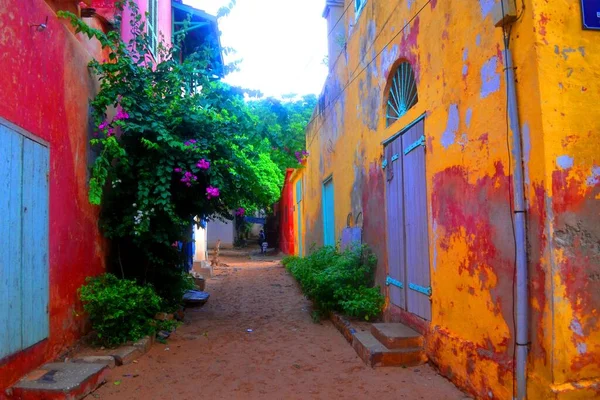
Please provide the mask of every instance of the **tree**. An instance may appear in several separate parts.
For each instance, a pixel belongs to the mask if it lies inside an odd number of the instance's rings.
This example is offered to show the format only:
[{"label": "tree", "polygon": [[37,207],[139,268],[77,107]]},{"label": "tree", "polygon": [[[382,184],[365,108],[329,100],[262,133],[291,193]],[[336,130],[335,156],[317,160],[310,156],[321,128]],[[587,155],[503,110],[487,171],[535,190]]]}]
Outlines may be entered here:
[{"label": "tree", "polygon": [[[145,23],[134,1],[127,1],[127,8],[131,14],[133,39],[128,43],[122,42],[119,29],[107,33],[91,28],[73,14],[62,12],[61,16],[69,18],[78,31],[98,40],[109,52],[108,62],[92,61],[90,67],[100,80],[101,87],[92,104],[97,130],[91,144],[99,153],[92,169],[89,193],[90,202],[101,206],[101,227],[116,249],[114,259],[122,275],[153,283],[163,298],[175,302],[179,300],[184,286],[181,254],[173,244],[178,241],[189,241],[191,223],[195,217],[231,219],[230,210],[240,207],[263,208],[275,202],[279,197],[283,180],[281,169],[270,157],[271,151],[268,140],[259,140],[255,132],[256,120],[244,102],[241,91],[211,78],[212,74],[208,70],[208,52],[201,52],[179,64],[175,50],[160,43],[156,58],[151,54]],[[125,12],[124,2],[117,2],[120,11]],[[119,27],[122,21],[118,15],[116,22]]]},{"label": "tree", "polygon": [[297,168],[301,160],[308,155],[306,151],[305,128],[311,118],[317,99],[315,95],[306,95],[298,98],[294,95],[286,95],[283,101],[271,97],[249,101],[248,106],[255,117],[256,124],[252,140],[267,140],[272,151],[271,156],[283,172],[288,168]]}]

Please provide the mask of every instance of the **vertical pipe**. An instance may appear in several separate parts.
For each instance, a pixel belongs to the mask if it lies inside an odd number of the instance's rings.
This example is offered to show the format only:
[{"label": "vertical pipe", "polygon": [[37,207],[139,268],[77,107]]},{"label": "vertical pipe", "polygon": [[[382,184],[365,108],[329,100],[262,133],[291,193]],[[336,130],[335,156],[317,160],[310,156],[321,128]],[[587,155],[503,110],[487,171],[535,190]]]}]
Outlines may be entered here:
[{"label": "vertical pipe", "polygon": [[522,138],[518,113],[518,103],[515,86],[515,78],[512,54],[507,45],[505,49],[505,66],[507,73],[507,81],[508,111],[513,140],[512,153],[514,158],[513,179],[513,189],[516,259],[516,362],[515,371],[517,386],[517,400],[524,400],[527,396],[527,389],[526,368],[529,338],[528,313],[529,302],[528,285],[528,272],[526,242],[526,210],[524,190],[524,179],[522,147]]}]

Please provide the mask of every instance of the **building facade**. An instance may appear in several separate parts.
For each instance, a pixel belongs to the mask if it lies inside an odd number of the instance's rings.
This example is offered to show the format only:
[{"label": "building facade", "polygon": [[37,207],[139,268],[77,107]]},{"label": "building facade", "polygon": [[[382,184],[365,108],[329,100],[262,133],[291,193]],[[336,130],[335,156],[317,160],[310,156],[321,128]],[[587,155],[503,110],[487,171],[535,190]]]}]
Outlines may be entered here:
[{"label": "building facade", "polygon": [[386,295],[385,320],[404,322],[425,334],[428,357],[444,375],[479,398],[509,399],[525,386],[529,398],[588,399],[600,396],[600,295],[600,107],[600,33],[582,24],[582,3],[594,8],[593,2],[529,0],[519,1],[404,0],[384,2],[368,0],[328,0],[324,15],[328,19],[330,73],[306,133],[309,156],[304,174],[302,232],[304,247],[336,243],[347,225],[355,224],[362,228],[362,238],[378,255],[377,281]]},{"label": "building facade", "polygon": [[[88,328],[77,293],[86,278],[106,271],[105,258],[108,247],[98,228],[99,209],[90,205],[88,197],[89,168],[94,160],[88,144],[94,130],[89,100],[98,92],[98,82],[87,67],[92,59],[107,59],[98,42],[76,34],[68,22],[57,17],[57,10],[70,11],[83,17],[90,26],[106,31],[113,28],[115,0],[88,0],[83,2],[72,0],[9,0],[0,2],[0,55],[2,62],[0,77],[0,169],[0,295],[0,398],[4,397],[4,390],[29,371],[65,352]],[[172,18],[183,6],[170,0],[138,0],[140,11],[149,13],[149,30],[157,42],[161,36],[170,44],[174,25],[178,26]],[[212,17],[202,27],[216,33],[216,20]],[[206,16],[203,12],[196,10],[191,23]],[[123,35],[127,40],[129,31],[125,20]]]}]

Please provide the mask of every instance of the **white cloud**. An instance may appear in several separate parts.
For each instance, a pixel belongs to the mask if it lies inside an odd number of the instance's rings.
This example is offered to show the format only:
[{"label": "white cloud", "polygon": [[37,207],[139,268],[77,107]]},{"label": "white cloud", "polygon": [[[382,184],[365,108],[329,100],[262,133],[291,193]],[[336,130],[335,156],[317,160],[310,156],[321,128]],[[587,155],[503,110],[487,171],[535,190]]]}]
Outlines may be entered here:
[{"label": "white cloud", "polygon": [[[262,91],[266,95],[277,96],[288,93],[307,94],[320,92],[327,74],[327,67],[322,63],[327,51],[327,32],[326,21],[322,17],[325,0],[237,0],[237,4],[228,16],[219,20],[222,46],[234,48],[237,53],[226,57],[226,62],[241,58],[240,70],[229,75],[224,79],[231,84]],[[184,0],[185,3],[214,15],[220,7],[227,4],[230,0]]]}]

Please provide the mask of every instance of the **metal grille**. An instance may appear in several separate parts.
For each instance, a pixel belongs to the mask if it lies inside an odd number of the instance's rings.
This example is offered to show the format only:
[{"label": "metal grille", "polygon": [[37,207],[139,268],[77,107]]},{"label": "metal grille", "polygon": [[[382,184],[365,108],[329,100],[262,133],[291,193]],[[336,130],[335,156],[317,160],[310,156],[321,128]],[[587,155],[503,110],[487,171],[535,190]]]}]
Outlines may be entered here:
[{"label": "metal grille", "polygon": [[362,10],[366,4],[367,0],[355,0],[355,17],[357,20],[359,16],[362,11]]},{"label": "metal grille", "polygon": [[148,5],[147,25],[148,31],[148,37],[150,49],[153,55],[156,56],[158,44],[158,0],[149,0]]},{"label": "metal grille", "polygon": [[403,62],[398,67],[392,79],[389,92],[387,106],[387,126],[389,126],[403,116],[411,108],[418,102],[418,97],[415,79],[412,68],[408,62]]}]

